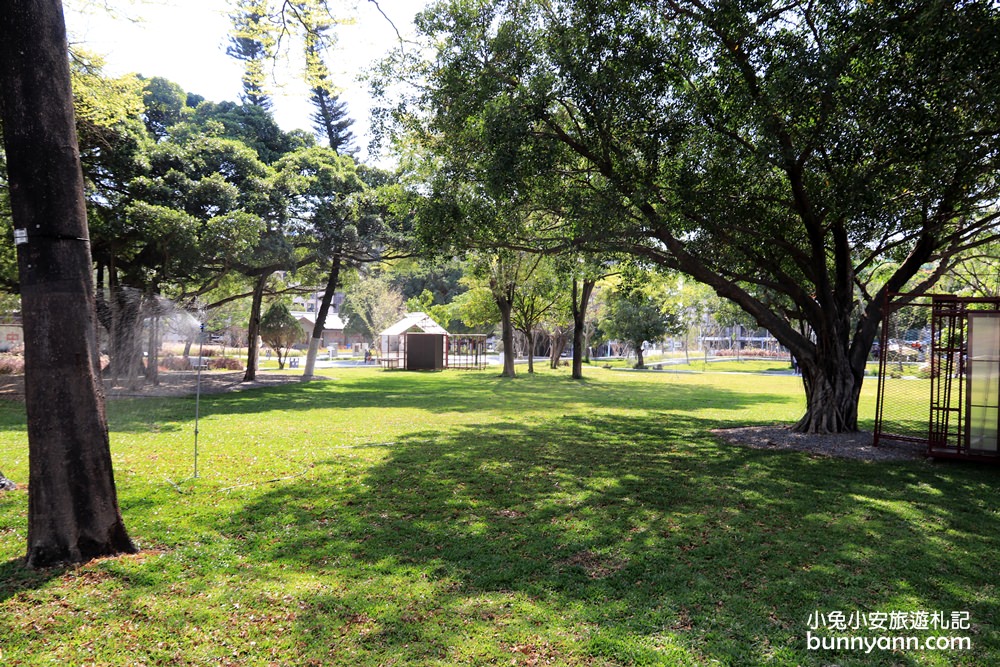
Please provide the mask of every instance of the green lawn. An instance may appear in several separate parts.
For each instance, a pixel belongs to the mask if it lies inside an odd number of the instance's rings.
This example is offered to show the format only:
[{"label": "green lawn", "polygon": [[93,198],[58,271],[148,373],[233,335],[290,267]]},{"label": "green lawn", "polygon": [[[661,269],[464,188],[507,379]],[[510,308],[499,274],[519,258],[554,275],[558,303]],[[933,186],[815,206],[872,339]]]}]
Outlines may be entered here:
[{"label": "green lawn", "polygon": [[[326,371],[333,380],[201,398],[199,479],[191,479],[194,399],[128,399],[109,404],[114,459],[123,514],[143,554],[71,568],[32,573],[22,569],[27,501],[24,490],[0,495],[0,665],[993,665],[999,652],[997,574],[1000,569],[1000,487],[997,468],[954,463],[864,463],[746,449],[719,443],[710,428],[791,421],[802,411],[800,380],[791,376],[643,373],[587,368],[584,382],[572,381],[564,369],[504,381],[491,371],[418,374],[362,369]],[[855,635],[970,635],[971,651],[806,650],[812,612],[970,612],[971,631],[856,631]],[[25,431],[21,405],[0,403],[0,470],[19,482],[27,478]],[[873,381],[866,388],[863,415],[872,415]]]}]

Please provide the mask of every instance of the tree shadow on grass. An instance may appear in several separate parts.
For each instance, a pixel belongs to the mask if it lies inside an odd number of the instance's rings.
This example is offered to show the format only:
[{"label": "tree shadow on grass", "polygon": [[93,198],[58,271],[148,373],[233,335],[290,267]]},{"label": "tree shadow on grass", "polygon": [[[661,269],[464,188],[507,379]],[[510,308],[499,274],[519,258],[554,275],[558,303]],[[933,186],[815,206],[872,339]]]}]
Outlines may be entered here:
[{"label": "tree shadow on grass", "polygon": [[[52,579],[60,576],[64,568],[49,568],[36,570],[28,568],[25,564],[24,551],[22,550],[22,555],[0,563],[0,602],[5,601],[23,591],[36,590]],[[23,526],[27,515],[27,486],[21,486],[15,491],[0,492],[0,527],[13,531],[15,526]],[[9,555],[13,552],[5,550]]]},{"label": "tree shadow on grass", "polygon": [[56,567],[40,569],[31,569],[26,566],[24,557],[19,557],[0,563],[0,602],[3,602],[23,591],[37,590],[52,580],[61,577],[68,567]]},{"label": "tree shadow on grass", "polygon": [[[691,384],[664,376],[657,382],[624,382],[598,377],[575,381],[562,374],[547,374],[510,379],[477,373],[456,371],[429,375],[414,373],[388,373],[335,381],[287,385],[201,398],[201,413],[203,417],[246,414],[266,415],[270,412],[286,413],[336,409],[380,410],[389,408],[419,410],[434,414],[457,413],[502,412],[513,416],[554,406],[564,406],[568,408],[653,410],[716,407],[727,410],[737,410],[757,404],[799,402],[798,398],[779,393],[737,391],[710,384]],[[114,429],[123,431],[148,429],[150,420],[189,420],[195,409],[192,398],[158,402],[159,417],[141,409],[145,399],[138,400],[134,409],[120,411],[113,416]]]},{"label": "tree shadow on grass", "polygon": [[[408,373],[378,373],[329,381],[291,384],[228,393],[201,396],[198,410],[202,418],[232,415],[252,415],[264,418],[270,413],[310,412],[327,409],[356,409],[364,414],[388,408],[421,410],[432,414],[500,412],[514,416],[552,406],[591,409],[673,410],[715,408],[733,411],[756,405],[801,403],[801,398],[778,392],[731,390],[717,384],[694,384],[666,375],[656,375],[656,382],[596,376],[574,381],[564,373],[547,373],[510,379],[484,373],[452,371],[432,374]],[[108,403],[108,419],[112,433],[176,432],[188,427],[196,412],[195,396],[134,398],[114,401]],[[23,413],[0,421],[0,430],[24,430]]]},{"label": "tree shadow on grass", "polygon": [[705,434],[712,423],[654,414],[642,418],[572,416],[532,425],[506,423],[408,435],[365,478],[349,484],[333,475],[276,488],[246,507],[222,529],[238,538],[248,557],[270,565],[258,573],[267,578],[273,567],[305,570],[330,584],[308,596],[296,618],[300,634],[336,638],[302,658],[325,662],[352,654],[374,663],[386,660],[492,663],[553,659],[562,664],[606,660],[613,664],[700,664],[715,660],[728,664],[923,664],[921,654],[805,651],[806,624],[812,611],[968,611],[979,625],[971,659],[1000,651],[992,619],[1000,615],[997,597],[981,590],[998,566],[1000,523],[995,472],[971,467],[932,469],[916,464],[868,464],[723,446]]}]

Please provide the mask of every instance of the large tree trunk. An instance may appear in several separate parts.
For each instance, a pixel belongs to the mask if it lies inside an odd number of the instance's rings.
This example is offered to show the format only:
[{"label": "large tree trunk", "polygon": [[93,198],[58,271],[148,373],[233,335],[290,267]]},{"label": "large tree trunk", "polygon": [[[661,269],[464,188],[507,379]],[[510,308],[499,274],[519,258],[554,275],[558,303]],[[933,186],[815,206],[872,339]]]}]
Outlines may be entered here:
[{"label": "large tree trunk", "polygon": [[59,0],[0,0],[0,95],[13,219],[16,232],[25,340],[25,389],[29,450],[29,488],[27,564],[35,568],[66,562],[82,562],[101,556],[137,551],[126,532],[117,501],[100,375],[94,286],[82,178],[74,121],[64,20]]},{"label": "large tree trunk", "polygon": [[[574,321],[573,344],[572,379],[582,379],[582,370],[585,341],[586,313],[591,295],[596,284],[596,280],[581,280],[579,287],[577,279],[573,281],[572,313]],[[589,361],[589,350],[587,355]]]},{"label": "large tree trunk", "polygon": [[516,377],[513,316],[513,306],[516,286],[508,282],[491,277],[490,284],[490,289],[501,316],[501,336],[503,351],[503,369],[502,376],[512,378]]},{"label": "large tree trunk", "polygon": [[260,332],[260,324],[263,296],[269,273],[264,273],[257,277],[252,297],[250,318],[248,324],[248,345],[247,366],[243,380],[245,382],[255,382],[258,362],[259,350],[258,340]]},{"label": "large tree trunk", "polygon": [[824,434],[831,433],[853,432],[857,430],[858,405],[862,381],[847,365],[828,364],[824,365],[817,363],[816,359],[808,357],[799,361],[807,404],[807,412],[793,428],[799,432]]},{"label": "large tree trunk", "polygon": [[523,332],[526,338],[528,354],[528,373],[533,375],[534,371],[533,359],[535,352],[535,343],[534,330],[530,329]]},{"label": "large tree trunk", "polygon": [[554,370],[558,369],[561,356],[567,342],[567,337],[565,331],[560,327],[556,327],[550,337],[550,347],[549,351],[550,359],[550,368]]},{"label": "large tree trunk", "polygon": [[[844,335],[817,335],[815,344],[808,347],[789,347],[798,363],[806,396],[807,410],[805,414],[793,428],[797,431],[809,433],[837,433],[858,431],[858,405],[868,355],[878,328],[879,311],[855,323],[850,345]],[[828,331],[847,330],[850,326],[848,322],[832,320]]]},{"label": "large tree trunk", "polygon": [[512,309],[510,301],[498,297],[496,300],[501,316],[501,338],[504,351],[503,360],[503,376],[512,378],[516,377],[515,364],[514,340],[512,320]]},{"label": "large tree trunk", "polygon": [[325,322],[328,315],[339,279],[339,275],[341,267],[341,258],[338,252],[334,257],[328,279],[316,318],[310,342],[302,380],[307,381],[313,378],[316,359],[321,341]]}]

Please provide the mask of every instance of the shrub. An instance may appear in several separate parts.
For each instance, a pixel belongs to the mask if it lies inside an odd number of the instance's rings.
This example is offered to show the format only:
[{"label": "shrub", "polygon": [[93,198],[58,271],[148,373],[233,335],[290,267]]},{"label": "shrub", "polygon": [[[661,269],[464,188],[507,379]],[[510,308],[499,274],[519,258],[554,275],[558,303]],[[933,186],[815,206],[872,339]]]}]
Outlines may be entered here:
[{"label": "shrub", "polygon": [[167,371],[183,371],[192,370],[192,366],[189,359],[185,357],[169,355],[160,360],[160,368]]},{"label": "shrub", "polygon": [[241,371],[245,370],[242,362],[238,359],[227,357],[216,357],[209,360],[208,365],[209,369],[214,370],[226,370]]},{"label": "shrub", "polygon": [[9,375],[24,374],[24,362],[23,357],[15,355],[4,354],[0,356],[0,375]]}]

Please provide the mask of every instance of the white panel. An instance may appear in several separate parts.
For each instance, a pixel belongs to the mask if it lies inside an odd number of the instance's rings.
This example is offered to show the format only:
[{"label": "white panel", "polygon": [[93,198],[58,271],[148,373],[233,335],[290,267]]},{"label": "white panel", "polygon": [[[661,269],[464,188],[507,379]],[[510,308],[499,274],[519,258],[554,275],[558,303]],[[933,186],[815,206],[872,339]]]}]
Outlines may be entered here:
[{"label": "white panel", "polygon": [[969,429],[969,446],[971,450],[993,453],[998,452],[998,428],[1000,424],[1000,362],[1000,313],[969,313],[968,377],[969,407],[968,419]]}]

